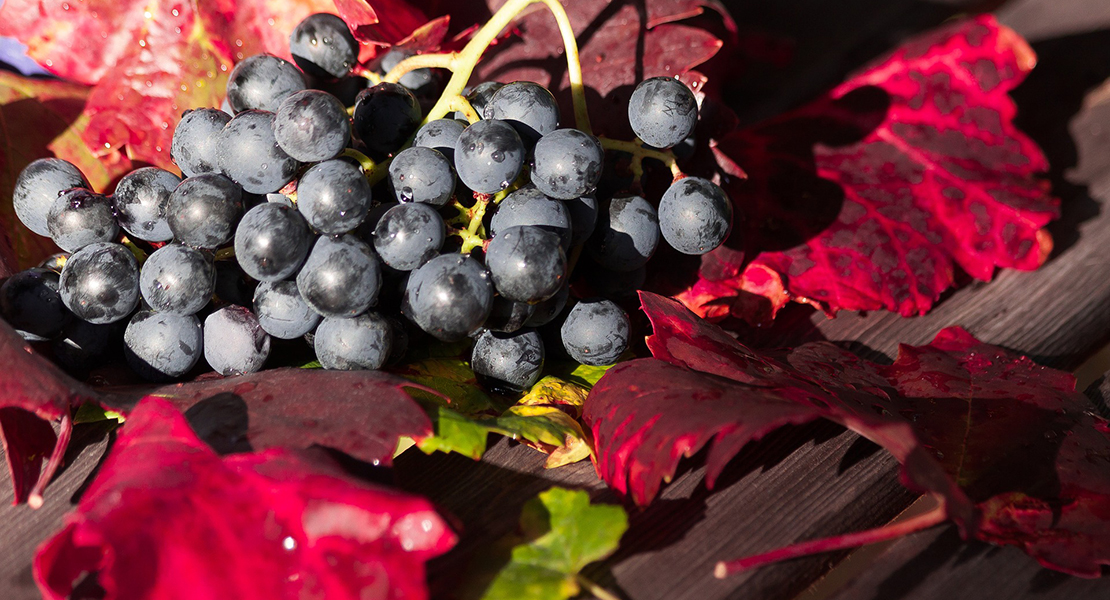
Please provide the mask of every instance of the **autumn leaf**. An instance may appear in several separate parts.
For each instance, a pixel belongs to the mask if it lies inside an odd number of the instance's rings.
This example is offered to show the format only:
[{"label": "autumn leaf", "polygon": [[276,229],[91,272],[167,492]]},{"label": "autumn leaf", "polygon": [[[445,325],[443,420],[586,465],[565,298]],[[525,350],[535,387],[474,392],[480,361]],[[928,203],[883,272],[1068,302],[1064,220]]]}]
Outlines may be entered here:
[{"label": "autumn leaf", "polygon": [[307,455],[280,449],[220,457],[195,436],[182,415],[168,401],[151,398],[140,403],[128,419],[97,476],[60,532],[40,547],[33,563],[35,579],[47,600],[67,598],[84,573],[92,574],[107,598],[172,597],[267,599],[291,597],[366,598],[427,598],[423,562],[449,550],[457,539],[427,500],[351,479],[322,455]]},{"label": "autumn leaf", "polygon": [[332,0],[206,0],[195,2],[132,0],[94,0],[43,3],[36,0],[7,0],[0,9],[0,35],[13,36],[29,46],[28,54],[48,70],[64,79],[93,86],[83,113],[88,120],[80,133],[87,146],[99,155],[124,149],[130,158],[171,169],[175,168],[168,154],[173,131],[183,110],[201,107],[219,107],[225,93],[227,76],[234,62],[252,54],[266,52],[288,57],[288,34],[299,21],[311,13],[335,11]]},{"label": "autumn leaf", "polygon": [[673,301],[644,292],[641,299],[655,332],[646,342],[654,357],[616,365],[597,385],[585,404],[584,418],[595,437],[598,473],[612,486],[644,505],[655,496],[661,482],[673,476],[679,460],[708,445],[706,480],[710,487],[725,465],[747,443],[784,425],[824,418],[840,424],[881,445],[902,463],[902,482],[913,491],[934,493],[943,499],[937,514],[957,522],[964,534],[994,543],[1017,545],[1048,567],[1082,576],[1099,576],[1101,564],[1110,564],[1110,521],[1105,518],[1110,501],[1110,424],[1092,413],[1089,401],[1075,390],[1072,375],[1036,365],[1029,359],[979,341],[960,328],[945,329],[926,347],[901,346],[897,360],[889,366],[870,363],[828,342],[806,344],[775,355],[754,352]]},{"label": "autumn leaf", "polygon": [[990,280],[996,267],[1032,270],[1043,264],[1052,246],[1044,225],[1059,215],[1059,204],[1040,177],[1048,165],[1038,147],[1012,124],[1016,109],[1008,94],[1035,65],[1035,56],[1024,40],[986,15],[919,36],[853,77],[810,105],[719,139],[715,151],[725,170],[743,169],[748,179],[731,178],[726,188],[744,219],[724,246],[704,257],[698,277],[677,297],[701,315],[716,318],[731,314],[754,322],[767,321],[789,300],[813,304],[826,311],[887,309],[907,316],[925,313],[955,281],[957,267],[979,280]]}]

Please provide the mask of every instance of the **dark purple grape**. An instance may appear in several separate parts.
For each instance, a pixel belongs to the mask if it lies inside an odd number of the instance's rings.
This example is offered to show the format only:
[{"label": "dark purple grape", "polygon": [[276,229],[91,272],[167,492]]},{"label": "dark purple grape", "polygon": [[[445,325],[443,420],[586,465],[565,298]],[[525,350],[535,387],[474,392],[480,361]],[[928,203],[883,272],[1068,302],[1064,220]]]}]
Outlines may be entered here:
[{"label": "dark purple grape", "polygon": [[308,16],[299,23],[290,34],[289,43],[290,52],[297,65],[306,73],[315,77],[341,78],[347,76],[358,63],[359,46],[346,23],[338,16],[325,13],[317,13]]},{"label": "dark purple grape", "polygon": [[227,85],[227,100],[236,114],[248,110],[276,111],[282,100],[289,95],[306,88],[306,83],[302,74],[293,64],[272,55],[260,54],[251,56],[238,63],[230,73]]},{"label": "dark purple grape", "polygon": [[241,188],[222,174],[208,173],[185,179],[176,187],[171,195],[167,220],[176,242],[199,248],[212,249],[230,241],[234,235],[235,227],[243,213]]},{"label": "dark purple grape", "polygon": [[458,138],[468,125],[466,121],[451,119],[437,119],[427,123],[418,130],[414,139],[413,146],[418,147],[425,147],[435,149],[445,156],[449,161],[453,161],[455,148]]},{"label": "dark purple grape", "polygon": [[643,198],[638,196],[622,196],[614,198],[601,208],[597,225],[593,234],[586,246],[591,256],[599,265],[617,271],[632,271],[645,265],[656,249],[660,235],[658,219],[655,208]]},{"label": "dark purple grape", "polygon": [[491,274],[495,289],[507,299],[532,304],[544,301],[556,294],[563,285],[567,272],[567,259],[556,234],[533,226],[517,226],[501,230],[490,242],[486,251],[486,264]]},{"label": "dark purple grape", "polygon": [[48,224],[51,239],[64,251],[74,252],[92,243],[112,241],[118,236],[119,230],[111,200],[107,197],[83,188],[74,188],[64,193],[56,199],[48,215]]},{"label": "dark purple grape", "polygon": [[[500,82],[489,81],[478,84],[464,95],[473,109],[481,116],[493,95],[506,84]],[[466,116],[460,116],[456,113],[456,118],[466,120]]]},{"label": "dark purple grape", "polygon": [[383,262],[390,267],[403,271],[410,271],[419,267],[437,255],[444,242],[446,235],[446,229],[443,219],[435,209],[428,205],[417,203],[407,203],[397,205],[390,209],[382,216],[374,230],[373,245]]},{"label": "dark purple grape", "polygon": [[481,120],[467,127],[460,136],[456,144],[454,156],[455,166],[459,177],[466,186],[477,193],[490,194],[505,189],[517,179],[523,167],[525,155],[525,149],[520,137],[512,126],[503,121],[495,120]]},{"label": "dark purple grape", "polygon": [[531,182],[543,193],[553,198],[564,200],[570,200],[594,192],[601,177],[604,154],[603,148],[596,137],[575,129],[560,129],[544,135],[535,145]]},{"label": "dark purple grape", "polygon": [[522,392],[534,385],[541,377],[545,356],[543,340],[535,330],[527,329],[513,333],[483,332],[475,342],[471,355],[471,367],[482,383],[495,389],[502,389],[513,392]]},{"label": "dark purple grape", "polygon": [[27,341],[44,341],[58,336],[71,316],[59,294],[59,274],[44,268],[32,268],[20,272],[6,279],[0,289],[0,311],[7,322]]},{"label": "dark purple grape", "polygon": [[326,318],[321,322],[314,335],[314,347],[317,358],[325,369],[352,370],[374,370],[384,366],[391,353],[393,327],[388,320],[373,311],[358,316],[349,318]]},{"label": "dark purple grape", "polygon": [[41,158],[33,161],[22,170],[16,180],[13,192],[13,203],[15,212],[20,221],[29,229],[40,236],[49,237],[48,214],[55,201],[62,192],[74,188],[89,188],[88,182],[77,167],[65,160],[54,158]]},{"label": "dark purple grape", "polygon": [[409,275],[402,303],[402,313],[419,326],[424,331],[441,340],[454,341],[461,339],[479,328],[488,316],[492,307],[493,289],[488,273],[484,267],[474,259],[460,254],[448,254],[434,258]]},{"label": "dark purple grape", "polygon": [[535,312],[536,305],[513,301],[498,295],[494,299],[491,312],[483,325],[486,329],[499,332],[508,333],[514,332],[522,328]]},{"label": "dark purple grape", "polygon": [[534,310],[531,316],[525,321],[525,325],[529,327],[540,327],[548,324],[555,320],[562,312],[566,305],[569,299],[569,287],[564,285],[556,294],[547,300],[538,304],[534,305]]},{"label": "dark purple grape", "polygon": [[137,239],[150,242],[159,242],[171,240],[173,236],[168,224],[167,215],[171,194],[181,180],[176,174],[156,167],[145,167],[133,171],[122,178],[117,185],[113,199],[117,219],[121,227],[131,236]]},{"label": "dark purple grape", "polygon": [[512,193],[499,204],[490,224],[491,233],[495,236],[505,229],[517,226],[533,226],[557,234],[564,250],[569,249],[572,234],[570,216],[565,203],[548,197],[534,187],[526,187]]},{"label": "dark purple grape", "polygon": [[636,135],[648,145],[658,148],[668,148],[684,140],[695,128],[698,116],[696,99],[687,86],[676,79],[669,77],[654,77],[641,82],[637,86],[629,100],[628,113],[631,126]]},{"label": "dark purple grape", "polygon": [[187,178],[205,173],[220,172],[217,155],[222,130],[231,119],[231,113],[209,108],[200,108],[186,111],[183,115],[174,132],[171,144],[171,157]]},{"label": "dark purple grape", "polygon": [[205,359],[214,370],[223,375],[238,375],[256,372],[261,369],[270,352],[270,337],[261,327],[257,318],[249,309],[241,306],[227,306],[212,313],[205,319],[203,333]]},{"label": "dark purple grape", "polygon": [[[401,77],[398,82],[413,92],[416,96],[428,96],[434,92],[436,77],[432,69],[428,68],[421,68],[408,72]],[[399,48],[392,48],[382,59],[379,70],[383,73],[387,73],[405,59],[416,54],[414,52]]]},{"label": "dark purple grape", "polygon": [[345,160],[337,159],[318,163],[305,172],[298,183],[297,196],[297,207],[312,228],[322,233],[336,235],[346,233],[356,228],[364,219],[371,204],[371,187],[359,167]]},{"label": "dark purple grape", "polygon": [[415,146],[402,151],[395,156],[389,167],[389,180],[396,199],[400,202],[418,202],[440,207],[445,205],[451,198],[455,188],[455,175],[450,161],[435,149]]},{"label": "dark purple grape", "polygon": [[722,244],[731,232],[733,211],[732,204],[721,188],[709,181],[698,177],[686,177],[673,183],[664,194],[659,204],[658,214],[661,233],[670,246],[682,253],[690,255],[700,255],[709,252]]},{"label": "dark purple grape", "polygon": [[193,315],[181,315],[145,310],[136,313],[127,326],[124,334],[125,356],[129,365],[140,377],[152,381],[163,381],[175,379],[190,371],[197,363],[202,353],[202,329],[199,320]]},{"label": "dark purple grape", "polygon": [[222,173],[240,185],[247,192],[254,194],[265,194],[279,191],[295,177],[299,164],[297,160],[287,154],[276,142],[273,126],[274,113],[258,110],[248,110],[239,113],[227,124],[221,135],[217,156]]},{"label": "dark purple grape", "polygon": [[491,96],[482,113],[484,119],[496,119],[506,121],[515,128],[524,142],[530,146],[535,144],[539,138],[555,131],[559,123],[559,107],[552,93],[539,84],[525,81],[515,81],[501,87]]},{"label": "dark purple grape", "polygon": [[582,364],[594,366],[610,365],[616,362],[624,351],[628,348],[630,337],[630,324],[626,313],[612,301],[600,299],[588,299],[580,302],[571,309],[560,330],[563,346],[572,358]]},{"label": "dark purple grape", "polygon": [[321,237],[316,242],[296,279],[298,288],[304,301],[318,313],[326,317],[350,317],[360,314],[375,303],[382,284],[381,269],[379,259],[367,244],[353,235],[349,234],[338,238]]},{"label": "dark purple grape", "polygon": [[276,203],[265,203],[255,207],[246,213],[236,229],[234,244],[237,262],[248,276],[260,281],[279,281],[293,276],[303,263],[314,239],[305,220],[296,209]]},{"label": "dark purple grape", "polygon": [[350,119],[343,104],[333,95],[318,90],[304,90],[292,94],[282,101],[275,115],[273,123],[275,141],[288,155],[301,162],[317,162],[335,158],[346,148],[351,136]]},{"label": "dark purple grape", "polygon": [[421,119],[421,109],[415,96],[406,88],[399,84],[384,82],[360,92],[356,101],[353,118],[353,128],[356,136],[365,146],[372,159],[380,160],[397,151],[417,129]]},{"label": "dark purple grape", "polygon": [[178,244],[169,244],[151,253],[140,269],[140,290],[144,300],[153,310],[179,315],[191,315],[201,310],[209,301],[215,290],[216,272],[209,256],[196,249]]},{"label": "dark purple grape", "polygon": [[102,324],[118,321],[128,316],[138,304],[140,296],[138,263],[131,251],[122,245],[108,242],[97,242],[81,249],[68,259],[60,275],[59,290],[64,305],[79,318],[94,323]]},{"label": "dark purple grape", "polygon": [[255,290],[253,305],[254,311],[262,328],[272,336],[281,339],[295,339],[313,331],[321,320],[321,316],[305,303],[294,281],[261,282]]}]

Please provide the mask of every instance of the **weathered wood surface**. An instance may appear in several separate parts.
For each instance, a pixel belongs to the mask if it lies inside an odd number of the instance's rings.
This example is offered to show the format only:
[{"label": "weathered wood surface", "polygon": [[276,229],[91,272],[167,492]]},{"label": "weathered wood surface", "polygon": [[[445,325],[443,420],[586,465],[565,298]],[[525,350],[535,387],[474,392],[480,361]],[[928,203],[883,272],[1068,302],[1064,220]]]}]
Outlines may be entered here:
[{"label": "weathered wood surface", "polygon": [[[1002,272],[993,282],[973,284],[951,294],[926,318],[903,319],[889,314],[843,315],[834,320],[795,310],[789,328],[781,328],[783,345],[818,336],[848,343],[871,359],[890,360],[899,342],[923,344],[945,325],[961,324],[984,340],[1018,350],[1059,368],[1073,369],[1110,339],[1110,212],[1101,208],[1110,197],[1110,107],[1081,107],[1087,92],[1110,75],[1110,9],[1102,0],[1029,0],[1011,3],[1000,10],[1004,21],[1032,37],[1042,65],[1018,92],[1022,126],[1044,146],[1054,165],[1053,178],[1064,201],[1064,219],[1051,227],[1058,246],[1050,263],[1035,273]],[[642,512],[633,509],[632,526],[618,555],[587,572],[593,578],[630,598],[789,598],[799,595],[844,555],[812,557],[720,581],[710,576],[715,561],[764,550],[795,541],[872,527],[889,521],[914,499],[897,483],[897,464],[885,453],[834,426],[819,424],[781,431],[745,450],[730,466],[712,493],[704,489],[699,460],[692,460],[655,503]],[[432,563],[433,589],[445,596],[452,590],[459,557],[513,530],[521,503],[553,484],[587,488],[601,500],[616,501],[586,463],[546,472],[538,453],[502,440],[478,464],[457,456],[425,456],[410,451],[398,459],[394,472],[399,486],[429,495],[458,520],[463,532],[459,552]],[[746,106],[748,119],[771,114],[808,97],[903,36],[934,25],[957,11],[961,3],[870,0],[828,3],[808,0],[794,3],[732,3],[739,22],[755,27],[774,23],[780,33],[800,35],[798,71],[782,74],[778,86],[795,77],[799,82],[773,100]],[[939,529],[902,540],[880,556],[837,598],[1086,597],[1110,597],[1110,582],[1077,580],[1042,570],[1017,550],[960,544],[950,529]],[[105,436],[90,435],[92,441],[47,490],[45,508],[10,507],[11,492],[5,479],[0,514],[0,599],[37,598],[29,570],[33,548],[57,528],[75,493],[105,450]]]}]

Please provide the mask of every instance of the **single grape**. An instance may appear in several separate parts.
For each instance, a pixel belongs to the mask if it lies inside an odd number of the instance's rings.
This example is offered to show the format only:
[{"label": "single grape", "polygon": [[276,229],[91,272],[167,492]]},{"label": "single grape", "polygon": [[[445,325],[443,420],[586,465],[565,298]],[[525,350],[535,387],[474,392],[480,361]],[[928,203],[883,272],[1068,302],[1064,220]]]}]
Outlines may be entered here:
[{"label": "single grape", "polygon": [[260,282],[254,293],[253,307],[261,327],[271,336],[281,339],[295,339],[312,331],[321,320],[321,316],[305,303],[299,292],[295,281]]},{"label": "single grape", "polygon": [[216,271],[209,257],[199,250],[178,244],[168,244],[149,255],[140,270],[140,290],[143,298],[153,310],[179,315],[191,315],[201,310],[209,301],[215,290]]},{"label": "single grape", "polygon": [[131,251],[119,243],[98,242],[86,246],[72,255],[67,261],[60,275],[59,290],[63,302],[68,309],[81,319],[100,324],[118,321],[128,316],[138,304],[140,296],[138,263]]},{"label": "single grape", "polygon": [[598,204],[596,198],[592,195],[587,195],[565,201],[565,205],[569,214],[571,225],[571,232],[570,245],[574,247],[580,245],[588,239],[595,229],[598,213]]},{"label": "single grape", "polygon": [[322,237],[317,240],[296,279],[301,296],[307,304],[324,317],[351,317],[363,312],[375,303],[382,284],[381,269],[378,258],[367,244],[353,235],[348,234],[338,238]]},{"label": "single grape", "polygon": [[451,198],[455,187],[455,175],[450,161],[435,149],[414,146],[404,150],[396,155],[389,166],[389,181],[396,199],[400,202],[418,202],[440,207],[445,205]]},{"label": "single grape", "polygon": [[79,319],[70,319],[57,337],[52,340],[51,347],[54,361],[69,372],[83,372],[105,362],[114,351],[120,339],[120,322],[108,324],[95,324]]},{"label": "single grape", "polygon": [[517,226],[500,230],[489,243],[485,258],[495,289],[507,299],[531,304],[544,301],[556,294],[563,285],[567,272],[567,259],[557,235],[534,226]]},{"label": "single grape", "polygon": [[524,142],[529,146],[534,145],[539,138],[555,131],[559,123],[559,107],[552,93],[539,84],[525,81],[517,81],[505,85],[496,90],[483,109],[482,118],[504,120],[515,128]]},{"label": "single grape", "polygon": [[513,301],[499,295],[494,298],[491,312],[483,325],[486,329],[504,333],[512,333],[522,328],[535,312],[536,305]]},{"label": "single grape", "polygon": [[497,236],[502,231],[514,226],[535,226],[558,235],[564,251],[569,249],[572,235],[570,214],[565,203],[548,197],[534,187],[526,187],[512,193],[499,204],[496,212],[491,220],[490,228],[492,235]]},{"label": "single grape", "polygon": [[643,198],[638,196],[617,196],[601,207],[597,226],[586,247],[592,257],[599,265],[617,271],[632,271],[645,265],[656,249],[660,235],[658,220],[655,208]]},{"label": "single grape", "polygon": [[333,95],[317,90],[304,90],[290,95],[283,100],[274,116],[273,126],[275,140],[284,152],[296,160],[304,162],[317,162],[335,158],[346,148],[351,136],[350,120],[342,103]]},{"label": "single grape", "polygon": [[347,318],[325,318],[316,330],[313,343],[317,358],[325,369],[352,370],[377,370],[385,364],[391,353],[393,327],[387,319],[372,311],[355,317]]},{"label": "single grape", "polygon": [[182,180],[176,174],[156,167],[144,167],[133,171],[122,178],[117,185],[113,199],[117,220],[130,237],[149,242],[159,242],[171,240],[173,236],[168,224],[167,215],[171,193]]},{"label": "single grape", "polygon": [[247,308],[233,305],[222,308],[212,313],[205,319],[203,332],[204,356],[209,365],[217,372],[223,375],[238,375],[256,372],[261,369],[270,352],[270,336],[262,329],[256,316]]},{"label": "single grape", "polygon": [[[494,81],[487,81],[478,84],[464,95],[473,109],[481,116],[493,95],[506,84]],[[465,115],[456,114],[456,119],[466,120]]]},{"label": "single grape", "polygon": [[505,189],[517,179],[523,167],[525,155],[525,150],[520,137],[511,125],[499,120],[482,120],[468,126],[459,137],[455,147],[455,164],[459,177],[466,186],[477,193],[490,194]]},{"label": "single grape", "polygon": [[549,324],[557,318],[565,307],[569,299],[569,287],[564,284],[554,296],[543,302],[534,305],[534,309],[532,314],[525,322],[525,326],[532,327],[540,327]]},{"label": "single grape", "polygon": [[227,100],[236,114],[248,110],[276,111],[279,105],[289,94],[306,89],[306,83],[302,74],[292,63],[271,55],[260,54],[251,56],[238,63],[230,73],[227,85]]},{"label": "single grape", "polygon": [[359,167],[345,160],[335,159],[316,164],[302,175],[297,188],[297,207],[312,228],[322,233],[337,235],[352,231],[363,221],[371,204],[371,187]]},{"label": "single grape", "polygon": [[374,230],[373,244],[381,259],[389,267],[403,271],[410,271],[419,267],[437,255],[444,242],[446,235],[445,223],[437,211],[427,204],[415,203],[398,204],[390,209],[382,216]]},{"label": "single grape", "polygon": [[[416,96],[424,96],[431,95],[434,91],[436,80],[434,72],[428,68],[421,68],[408,72],[401,77],[398,82],[413,92]],[[379,70],[384,74],[390,71],[403,60],[416,54],[414,52],[399,48],[393,48],[385,54],[381,61]]]},{"label": "single grape", "polygon": [[463,338],[481,326],[492,310],[493,290],[487,270],[475,259],[459,254],[448,254],[434,258],[409,275],[402,303],[403,314],[432,336],[445,341],[455,341]]},{"label": "single grape", "polygon": [[64,251],[73,252],[94,242],[106,242],[114,240],[119,232],[119,226],[116,220],[111,200],[107,197],[83,188],[76,188],[65,192],[55,200],[48,215],[48,224],[51,239]]},{"label": "single grape", "polygon": [[246,213],[236,229],[234,245],[237,262],[248,276],[260,281],[276,281],[286,279],[294,275],[301,266],[309,251],[313,238],[305,220],[296,209],[276,203],[267,203],[256,206]]},{"label": "single grape", "polygon": [[722,189],[708,180],[696,177],[686,177],[673,183],[663,195],[658,208],[659,226],[663,237],[670,246],[682,253],[690,255],[701,255],[713,250],[725,241],[731,230],[733,213],[732,204]]},{"label": "single grape", "polygon": [[414,139],[413,146],[431,148],[437,150],[450,161],[454,160],[455,147],[459,137],[468,125],[467,122],[454,119],[437,119],[427,123],[418,130]]},{"label": "single grape", "polygon": [[203,336],[200,322],[195,315],[181,315],[145,310],[141,310],[134,315],[126,327],[124,335],[125,357],[129,365],[140,377],[152,381],[163,381],[178,378],[193,369],[202,354]]},{"label": "single grape", "polygon": [[221,132],[231,119],[231,113],[209,108],[199,108],[185,112],[175,129],[171,144],[171,156],[174,162],[181,170],[185,177],[191,177],[205,173],[220,172],[217,155]]},{"label": "single grape", "polygon": [[177,242],[198,248],[213,249],[231,240],[238,222],[243,212],[242,201],[242,188],[222,174],[208,173],[185,179],[176,187],[171,195],[167,220]]},{"label": "single grape", "polygon": [[340,17],[325,13],[316,13],[305,18],[294,28],[289,38],[289,48],[295,63],[307,74],[317,77],[341,78],[347,76],[358,63],[359,46],[348,26]]},{"label": "single grape", "polygon": [[629,101],[628,110],[629,120],[635,134],[648,145],[658,148],[667,148],[678,144],[693,132],[697,121],[698,112],[695,97],[688,87],[676,79],[669,77],[656,77],[640,82],[635,89]]},{"label": "single grape", "polygon": [[596,137],[575,129],[560,129],[543,136],[535,145],[531,182],[542,192],[550,197],[565,200],[570,200],[594,192],[601,177],[604,155],[603,148]]},{"label": "single grape", "polygon": [[266,194],[278,191],[293,179],[299,166],[298,161],[286,153],[277,143],[273,127],[274,113],[258,110],[248,110],[239,113],[229,122],[221,134],[220,145],[216,152],[221,172],[240,185],[247,192],[254,194]]},{"label": "single grape", "polygon": [[0,312],[8,323],[27,341],[44,341],[58,336],[71,316],[59,294],[59,274],[44,268],[32,268],[20,272],[6,279],[0,289]]},{"label": "single grape", "polygon": [[593,366],[613,365],[628,347],[630,338],[630,324],[626,313],[612,301],[601,299],[588,299],[580,302],[571,309],[561,327],[560,332],[564,348],[572,358],[582,364]]},{"label": "single grape", "polygon": [[415,96],[406,87],[395,83],[383,82],[360,92],[356,101],[353,116],[353,128],[356,135],[365,146],[372,159],[379,160],[395,152],[416,131],[421,119],[421,109]]},{"label": "single grape", "polygon": [[495,389],[501,388],[513,392],[521,392],[533,386],[541,377],[545,356],[543,340],[535,330],[528,329],[511,333],[502,333],[485,331],[476,340],[471,353],[471,367],[482,383]]},{"label": "single grape", "polygon": [[48,214],[55,201],[62,192],[74,188],[89,188],[88,182],[77,167],[65,160],[54,158],[43,158],[32,161],[20,173],[15,184],[12,199],[16,215],[27,228],[40,236],[49,237]]}]

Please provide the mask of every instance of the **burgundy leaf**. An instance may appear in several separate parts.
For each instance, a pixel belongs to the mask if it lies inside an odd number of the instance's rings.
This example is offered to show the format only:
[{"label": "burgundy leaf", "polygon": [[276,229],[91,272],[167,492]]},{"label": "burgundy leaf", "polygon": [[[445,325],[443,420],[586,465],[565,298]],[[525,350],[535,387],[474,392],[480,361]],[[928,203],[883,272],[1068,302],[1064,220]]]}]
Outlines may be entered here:
[{"label": "burgundy leaf", "polygon": [[918,37],[808,106],[722,138],[715,149],[720,163],[742,167],[749,178],[729,180],[727,189],[745,219],[722,248],[704,257],[698,279],[678,297],[700,315],[716,318],[730,314],[756,322],[768,320],[788,299],[813,304],[827,311],[887,309],[908,316],[927,312],[943,291],[953,285],[957,266],[979,280],[990,280],[996,267],[1030,270],[1042,265],[1052,246],[1044,226],[1060,212],[1040,175],[1048,166],[1038,147],[1012,124],[1016,109],[1008,94],[1032,68],[1036,58],[1024,39],[984,15]]},{"label": "burgundy leaf", "polygon": [[108,599],[155,598],[234,598],[239,600],[316,597],[334,599],[427,598],[423,562],[452,548],[456,538],[427,500],[350,479],[324,457],[276,449],[221,458],[196,437],[181,414],[163,399],[151,398],[140,403],[126,423],[96,478],[60,532],[40,547],[33,563],[35,579],[47,600],[66,599],[83,573],[93,574]]},{"label": "burgundy leaf", "polygon": [[1107,422],[1091,413],[1088,400],[1074,390],[1074,377],[977,340],[960,328],[945,329],[928,346],[901,346],[896,362],[888,366],[870,363],[828,342],[807,344],[775,355],[756,353],[671,300],[641,292],[641,301],[655,331],[646,341],[655,358],[632,361],[613,368],[595,387],[584,407],[584,419],[595,435],[598,472],[609,483],[643,505],[654,497],[660,482],[673,476],[678,460],[710,445],[706,475],[708,486],[743,445],[782,425],[824,418],[838,423],[883,446],[902,463],[902,482],[912,490],[935,493],[943,499],[941,510],[967,534],[992,543],[1019,545],[1048,567],[1079,575],[1098,576],[1101,564],[1110,564],[1110,445]]}]

